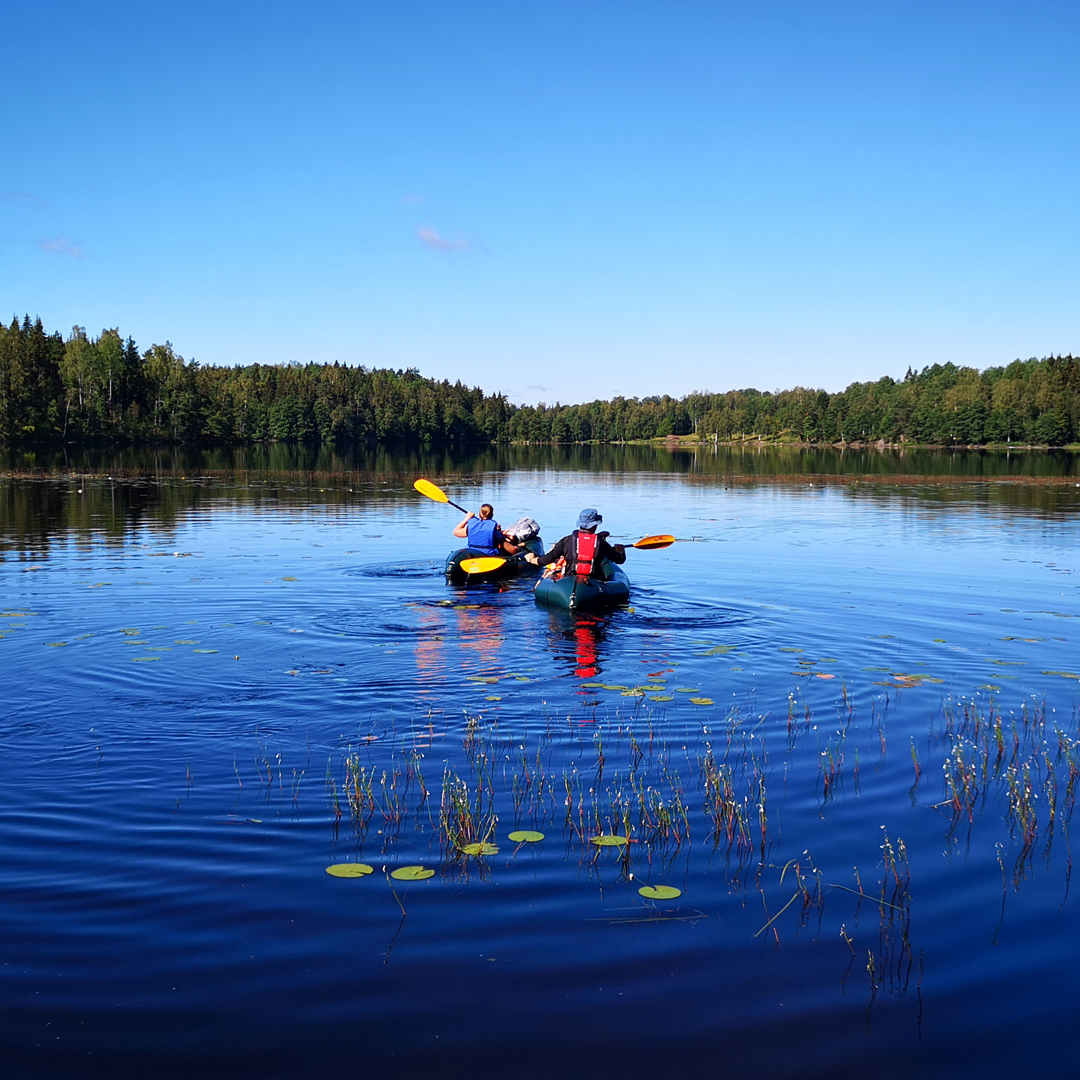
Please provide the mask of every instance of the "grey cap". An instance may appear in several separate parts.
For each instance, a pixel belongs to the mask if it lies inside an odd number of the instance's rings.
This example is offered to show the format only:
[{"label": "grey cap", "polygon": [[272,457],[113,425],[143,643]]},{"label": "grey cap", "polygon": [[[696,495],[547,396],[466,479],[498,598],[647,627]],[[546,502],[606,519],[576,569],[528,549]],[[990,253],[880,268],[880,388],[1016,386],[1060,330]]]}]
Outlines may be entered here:
[{"label": "grey cap", "polygon": [[597,510],[592,508],[587,508],[580,513],[577,522],[577,529],[582,530],[595,528],[603,519]]}]

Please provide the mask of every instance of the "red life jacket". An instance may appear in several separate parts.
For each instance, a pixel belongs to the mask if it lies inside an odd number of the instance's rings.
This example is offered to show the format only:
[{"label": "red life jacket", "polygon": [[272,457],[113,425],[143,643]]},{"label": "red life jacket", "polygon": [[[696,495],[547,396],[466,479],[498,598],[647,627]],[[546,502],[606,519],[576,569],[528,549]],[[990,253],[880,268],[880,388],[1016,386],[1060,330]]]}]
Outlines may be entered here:
[{"label": "red life jacket", "polygon": [[598,562],[600,543],[598,536],[594,533],[583,531],[574,531],[574,542],[575,556],[573,562],[573,572],[580,577],[591,577]]}]

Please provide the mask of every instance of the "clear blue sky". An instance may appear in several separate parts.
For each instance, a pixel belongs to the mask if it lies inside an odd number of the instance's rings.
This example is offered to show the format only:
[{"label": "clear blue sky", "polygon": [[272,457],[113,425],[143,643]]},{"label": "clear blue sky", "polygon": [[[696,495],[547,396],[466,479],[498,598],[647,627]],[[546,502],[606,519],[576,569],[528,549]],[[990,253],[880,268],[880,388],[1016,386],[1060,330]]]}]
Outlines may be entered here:
[{"label": "clear blue sky", "polygon": [[980,367],[1080,348],[1080,3],[1070,2],[721,2],[472,2],[36,0],[4,5],[0,103],[0,318],[39,314],[49,329],[117,327],[144,347],[169,339],[183,356],[214,364],[309,361],[403,367],[508,393],[515,402],[810,385],[831,389],[947,359]]}]

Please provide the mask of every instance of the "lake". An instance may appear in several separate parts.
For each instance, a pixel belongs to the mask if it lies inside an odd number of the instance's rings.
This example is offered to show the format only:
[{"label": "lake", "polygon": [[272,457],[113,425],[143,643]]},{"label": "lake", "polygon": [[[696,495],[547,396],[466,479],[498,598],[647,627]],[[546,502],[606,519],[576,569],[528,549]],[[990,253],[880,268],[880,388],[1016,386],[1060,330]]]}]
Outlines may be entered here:
[{"label": "lake", "polygon": [[[1080,957],[1070,829],[1080,772],[1080,464],[1074,454],[521,447],[468,456],[271,448],[186,455],[171,451],[8,453],[0,482],[0,868],[0,1058],[9,1077],[461,1076],[594,1077],[691,1070],[735,1077],[1075,1075],[1072,1033]],[[672,532],[680,541],[665,550],[628,552],[631,604],[606,616],[577,619],[535,604],[528,578],[469,590],[447,587],[440,572],[460,514],[411,490],[422,475],[468,509],[490,500],[503,523],[531,514],[550,546],[592,505],[618,540]]]}]

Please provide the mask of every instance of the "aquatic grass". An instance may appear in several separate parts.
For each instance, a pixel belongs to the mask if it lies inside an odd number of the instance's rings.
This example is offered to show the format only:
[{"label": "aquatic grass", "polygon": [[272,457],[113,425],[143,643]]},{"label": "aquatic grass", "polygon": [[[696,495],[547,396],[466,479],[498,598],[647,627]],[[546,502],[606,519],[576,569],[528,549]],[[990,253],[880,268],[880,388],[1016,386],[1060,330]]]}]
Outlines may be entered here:
[{"label": "aquatic grass", "polygon": [[439,820],[439,834],[441,847],[452,858],[456,857],[468,847],[488,844],[497,827],[498,817],[493,808],[490,788],[482,775],[474,789],[448,765],[444,770]]},{"label": "aquatic grass", "polygon": [[[808,870],[804,870],[800,859],[791,859],[782,867],[778,886],[783,886],[786,875],[791,871],[795,886],[795,891],[791,897],[775,915],[770,916],[766,922],[753,936],[757,938],[771,928],[776,942],[779,943],[779,935],[775,925],[782,915],[797,902],[801,900],[801,905],[797,913],[796,932],[807,924],[811,910],[817,910],[819,925],[824,906],[824,896],[822,886],[821,873],[813,863],[808,851],[804,851],[802,855],[807,861]],[[762,889],[762,903],[768,915],[768,907],[766,895]]]},{"label": "aquatic grass", "polygon": [[[784,927],[797,934],[814,920],[820,932],[828,889],[847,891],[877,909],[876,941],[861,940],[858,908],[840,929],[852,956],[865,949],[873,988],[904,993],[920,958],[910,941],[911,879],[906,842],[883,830],[878,884],[866,887],[855,869],[856,887],[828,886],[807,852],[778,866],[780,879],[770,881],[768,854],[778,845],[768,794],[776,754],[783,767],[785,794],[790,780],[809,786],[815,760],[821,806],[845,797],[845,772],[849,772],[858,796],[860,746],[848,744],[860,731],[885,758],[889,694],[871,699],[869,723],[859,726],[853,697],[841,686],[835,700],[836,724],[815,751],[801,744],[806,733],[818,731],[805,697],[788,695],[788,721],[734,706],[720,722],[701,726],[702,750],[692,752],[687,737],[666,738],[657,715],[638,706],[597,718],[595,710],[559,717],[544,713],[542,727],[531,733],[504,719],[469,714],[450,728],[437,814],[421,812],[427,796],[423,757],[435,734],[430,722],[420,738],[381,730],[349,755],[342,776],[327,786],[333,812],[345,810],[362,836],[369,822],[380,818],[387,842],[409,823],[417,836],[437,836],[446,870],[468,880],[476,868],[484,879],[499,871],[487,858],[496,851],[499,816],[513,815],[512,837],[562,831],[568,858],[601,883],[613,870],[630,882],[638,866],[647,866],[653,882],[673,872],[677,855],[702,839],[722,856],[725,879],[738,890],[758,889],[767,914],[758,934],[779,940]],[[1080,732],[1033,699],[1004,716],[993,699],[947,700],[931,719],[925,755],[942,769],[946,839],[963,823],[973,828],[993,800],[1000,800],[1002,825],[1012,838],[1014,889],[1023,882],[1039,844],[1047,859],[1053,835],[1066,831],[1080,777]],[[916,801],[926,767],[922,744],[909,735],[913,780],[910,795]],[[259,764],[263,781],[279,782],[281,761],[262,751]]]},{"label": "aquatic grass", "polygon": [[975,699],[946,703],[931,736],[946,747],[943,767],[946,801],[935,805],[951,807],[952,818],[947,835],[951,836],[962,819],[974,823],[976,808],[984,805],[992,793],[996,793],[1004,804],[1002,817],[1018,850],[1013,874],[1016,887],[1026,877],[1035,848],[1043,839],[1043,857],[1047,860],[1056,834],[1067,835],[1076,800],[1077,780],[1080,775],[1080,740],[1066,732],[1058,721],[1049,729],[1045,702],[1025,699],[1018,713],[1005,718],[992,695],[985,704]]}]

